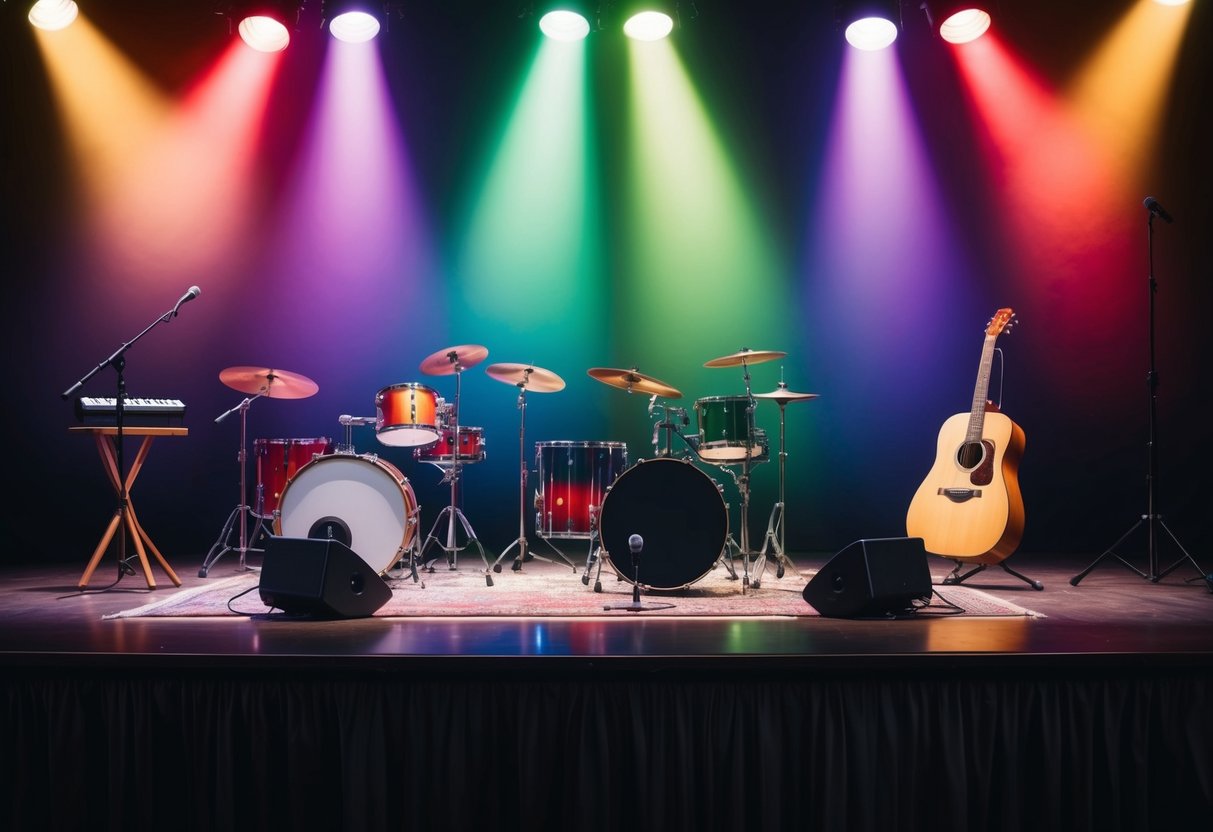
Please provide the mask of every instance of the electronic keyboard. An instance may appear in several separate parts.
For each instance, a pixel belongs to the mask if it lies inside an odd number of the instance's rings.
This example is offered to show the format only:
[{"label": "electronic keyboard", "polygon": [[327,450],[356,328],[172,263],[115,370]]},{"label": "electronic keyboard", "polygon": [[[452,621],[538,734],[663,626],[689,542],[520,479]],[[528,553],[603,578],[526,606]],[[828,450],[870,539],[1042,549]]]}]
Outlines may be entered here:
[{"label": "electronic keyboard", "polygon": [[[185,405],[181,400],[164,398],[141,398],[129,397],[124,399],[123,414],[123,426],[142,427],[169,427],[182,426],[184,419]],[[76,414],[81,423],[88,426],[116,426],[116,398],[80,397],[76,403]]]}]

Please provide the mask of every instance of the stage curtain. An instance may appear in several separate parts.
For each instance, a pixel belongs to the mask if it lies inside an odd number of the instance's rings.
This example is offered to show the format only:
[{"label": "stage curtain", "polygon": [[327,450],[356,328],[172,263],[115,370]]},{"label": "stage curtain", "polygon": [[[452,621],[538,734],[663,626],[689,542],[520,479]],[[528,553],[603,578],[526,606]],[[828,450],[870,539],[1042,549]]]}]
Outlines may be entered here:
[{"label": "stage curtain", "polygon": [[1213,805],[1213,684],[1207,671],[1018,674],[942,673],[746,673],[733,664],[727,672],[611,672],[608,667],[573,673],[279,672],[21,672],[4,681],[0,738],[7,758],[0,813],[8,829],[244,829],[799,830],[1087,830],[1186,829]]}]

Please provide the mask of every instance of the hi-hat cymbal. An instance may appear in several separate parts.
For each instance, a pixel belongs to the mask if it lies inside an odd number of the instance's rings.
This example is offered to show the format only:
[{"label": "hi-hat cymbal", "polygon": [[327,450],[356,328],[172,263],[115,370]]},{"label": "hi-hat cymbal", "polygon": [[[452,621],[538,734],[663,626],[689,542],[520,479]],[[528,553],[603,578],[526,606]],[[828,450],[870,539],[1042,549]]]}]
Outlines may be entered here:
[{"label": "hi-hat cymbal", "polygon": [[776,390],[766,393],[757,393],[752,396],[757,399],[768,399],[773,400],[780,404],[795,401],[800,401],[818,398],[820,394],[795,392],[788,389],[785,383],[781,382]]},{"label": "hi-hat cymbal", "polygon": [[248,366],[234,366],[223,370],[219,375],[221,382],[240,392],[252,394],[260,394],[270,398],[289,399],[307,398],[318,392],[318,385],[307,377],[287,371]]},{"label": "hi-hat cymbal", "polygon": [[781,351],[755,350],[745,348],[733,354],[720,357],[705,362],[704,366],[712,368],[737,366],[743,364],[754,364],[784,357],[788,353]]},{"label": "hi-hat cymbal", "polygon": [[633,392],[655,395],[673,399],[682,398],[682,393],[677,389],[652,377],[640,373],[633,369],[629,370],[595,367],[588,370],[590,376],[611,386]]},{"label": "hi-hat cymbal", "polygon": [[450,375],[456,373],[456,363],[461,370],[477,365],[487,357],[488,349],[483,346],[470,344],[451,347],[434,353],[422,361],[419,369],[424,373],[430,375]]},{"label": "hi-hat cymbal", "polygon": [[565,382],[556,374],[545,369],[526,364],[510,363],[497,363],[489,366],[485,369],[486,374],[497,380],[535,392],[556,392],[562,390],[565,386]]}]

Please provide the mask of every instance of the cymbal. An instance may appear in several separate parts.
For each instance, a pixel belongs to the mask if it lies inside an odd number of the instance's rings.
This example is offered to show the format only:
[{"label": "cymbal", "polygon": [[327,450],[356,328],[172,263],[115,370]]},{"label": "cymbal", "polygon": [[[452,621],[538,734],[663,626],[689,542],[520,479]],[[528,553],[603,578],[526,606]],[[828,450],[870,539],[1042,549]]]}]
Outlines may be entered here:
[{"label": "cymbal", "polygon": [[768,399],[773,400],[782,405],[788,402],[808,400],[819,397],[819,394],[809,393],[801,393],[788,390],[785,383],[781,382],[776,390],[766,393],[762,393],[752,394],[755,399]]},{"label": "cymbal", "polygon": [[562,390],[565,386],[565,382],[553,372],[527,364],[509,363],[498,363],[488,366],[485,370],[486,374],[497,380],[536,392],[556,392]]},{"label": "cymbal", "polygon": [[488,355],[488,349],[483,346],[470,344],[451,347],[434,353],[421,362],[420,369],[423,373],[430,375],[450,375],[456,373],[456,361],[461,369],[467,369],[480,363]]},{"label": "cymbal", "polygon": [[270,398],[289,399],[307,398],[318,392],[318,385],[307,377],[287,371],[248,366],[235,366],[224,369],[219,375],[221,382],[240,392],[252,394],[260,394]]},{"label": "cymbal", "polygon": [[781,351],[771,351],[755,350],[745,348],[735,353],[710,360],[703,365],[707,367],[729,367],[744,364],[754,364],[784,357],[788,353]]},{"label": "cymbal", "polygon": [[639,373],[635,369],[627,370],[595,367],[588,370],[590,376],[611,386],[633,392],[655,395],[673,399],[681,398],[683,394],[679,390],[650,376]]}]

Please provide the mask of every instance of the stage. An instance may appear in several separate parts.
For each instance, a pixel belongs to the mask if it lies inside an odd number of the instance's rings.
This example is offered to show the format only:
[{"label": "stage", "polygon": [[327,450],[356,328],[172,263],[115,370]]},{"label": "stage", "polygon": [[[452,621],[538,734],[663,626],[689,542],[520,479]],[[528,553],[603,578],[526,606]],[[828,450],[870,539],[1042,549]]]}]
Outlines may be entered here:
[{"label": "stage", "polygon": [[[475,616],[291,620],[276,616],[102,618],[178,592],[169,582],[149,591],[141,574],[119,577],[112,557],[105,560],[88,592],[78,591],[79,564],[8,569],[2,591],[7,747],[18,761],[4,797],[16,822],[50,821],[48,828],[251,828],[265,824],[339,828],[819,828],[840,829],[1187,828],[1213,805],[1213,594],[1184,566],[1155,585],[1108,561],[1072,587],[1068,580],[1094,558],[1072,555],[1015,559],[1010,564],[1045,586],[1040,592],[994,567],[965,582],[1039,615],[1007,617],[931,616],[910,620],[858,620],[807,615],[752,617],[658,615],[620,611],[580,617]],[[205,579],[187,562],[174,563],[186,590],[238,574],[238,561],[220,561]],[[814,574],[828,558],[805,555],[792,559],[804,577]],[[534,560],[515,579],[565,569]],[[787,592],[791,571],[751,592]],[[931,576],[942,580],[952,563],[932,557]]]}]

